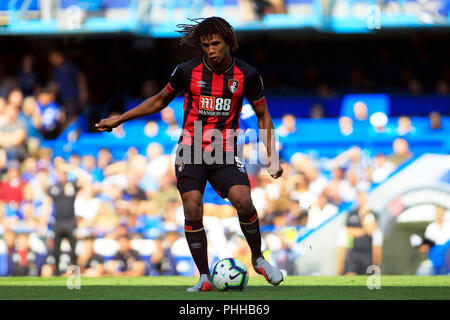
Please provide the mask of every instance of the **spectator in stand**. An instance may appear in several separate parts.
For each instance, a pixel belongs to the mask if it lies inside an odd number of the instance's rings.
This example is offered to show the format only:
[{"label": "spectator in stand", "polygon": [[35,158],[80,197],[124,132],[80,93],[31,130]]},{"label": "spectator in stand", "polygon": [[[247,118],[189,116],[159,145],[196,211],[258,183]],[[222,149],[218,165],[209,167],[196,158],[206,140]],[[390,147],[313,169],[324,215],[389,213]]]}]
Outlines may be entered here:
[{"label": "spectator in stand", "polygon": [[409,80],[407,84],[408,88],[410,94],[415,95],[419,95],[423,93],[423,85],[422,81],[415,77],[413,77],[413,78]]},{"label": "spectator in stand", "polygon": [[339,154],[335,158],[330,161],[329,166],[333,168],[334,167],[340,167],[347,170],[354,170],[357,172],[357,176],[360,180],[365,177],[365,170],[367,166],[366,162],[363,157],[362,150],[358,146],[354,146]]},{"label": "spectator in stand", "polygon": [[6,151],[2,148],[0,146],[0,180],[5,173],[6,175],[7,167],[7,156]]},{"label": "spectator in stand", "polygon": [[12,230],[13,228],[18,222],[20,218],[17,212],[13,211],[9,208],[8,204],[1,200],[0,201],[0,232],[4,232],[4,230],[9,231],[7,230]]},{"label": "spectator in stand", "polygon": [[172,172],[171,172],[160,178],[160,185],[158,191],[153,195],[152,199],[155,199],[158,204],[160,210],[164,210],[167,206],[171,199],[179,199],[179,195],[175,186]]},{"label": "spectator in stand", "polygon": [[354,104],[353,109],[354,118],[356,122],[360,122],[367,121],[369,118],[368,110],[367,106],[364,102],[360,101],[359,101]]},{"label": "spectator in stand", "polygon": [[106,272],[108,275],[117,276],[140,276],[144,275],[145,269],[145,265],[141,258],[140,254],[136,250],[131,248],[130,240],[128,235],[121,235],[117,240],[119,243],[119,250],[110,261],[107,262],[105,266]]},{"label": "spectator in stand", "polygon": [[450,94],[450,82],[444,79],[439,79],[436,83],[436,91],[438,95],[445,95],[443,96]]},{"label": "spectator in stand", "polygon": [[416,132],[416,128],[412,125],[412,122],[410,117],[406,115],[403,115],[398,118],[398,125],[395,131],[396,135],[401,136],[410,135],[415,133]]},{"label": "spectator in stand", "polygon": [[82,240],[82,245],[83,249],[78,257],[77,264],[80,267],[81,275],[85,277],[98,277],[104,275],[105,272],[104,267],[104,259],[100,254],[95,253],[94,249],[94,245],[95,237],[89,237]]},{"label": "spectator in stand", "polygon": [[[68,163],[74,168],[81,167],[81,159],[80,155],[76,153],[72,153],[69,157],[68,159]],[[76,176],[71,172],[69,171],[67,174],[69,182],[70,181],[74,181],[76,180]]]},{"label": "spectator in stand", "polygon": [[143,99],[147,99],[147,98],[152,96],[158,93],[159,89],[159,85],[156,80],[148,79],[150,80],[145,80],[142,84],[140,88],[140,94],[139,98]]},{"label": "spectator in stand", "polygon": [[44,139],[54,139],[58,136],[62,129],[62,126],[65,121],[66,116],[58,104],[55,100],[55,96],[53,92],[50,88],[43,88],[38,91],[37,97],[38,101],[38,106],[41,117],[41,124],[40,131]]},{"label": "spectator in stand", "polygon": [[389,160],[396,166],[400,165],[411,158],[413,155],[409,149],[409,145],[407,141],[405,139],[401,138],[396,138],[393,142],[393,154],[390,155]]},{"label": "spectator in stand", "polygon": [[39,236],[43,237],[47,235],[48,229],[48,224],[49,218],[52,212],[52,201],[48,196],[43,199],[37,198],[31,184],[25,184],[23,191],[23,200],[19,206],[19,211],[21,215],[22,220],[22,224],[21,228],[29,232],[37,232]]},{"label": "spectator in stand", "polygon": [[[264,174],[262,170],[260,170],[257,177],[258,182],[256,186],[252,188],[251,193],[252,198],[255,204],[254,204],[260,218],[264,217],[264,216],[268,210],[268,204],[271,199],[268,190],[267,186],[271,185],[270,176]],[[277,192],[275,190],[272,195]]]},{"label": "spectator in stand", "polygon": [[318,195],[323,192],[324,189],[328,183],[328,182],[327,178],[312,164],[307,167],[305,171],[303,171],[308,181],[309,185],[309,189],[316,195]]},{"label": "spectator in stand", "polygon": [[157,122],[152,120],[149,120],[144,127],[144,132],[145,136],[149,138],[149,141],[154,141],[158,135],[160,130],[159,131],[159,126]]},{"label": "spectator in stand", "polygon": [[367,268],[372,265],[381,266],[382,252],[382,235],[378,225],[376,215],[369,209],[367,201],[367,193],[363,192],[358,192],[358,207],[350,212],[347,218],[346,227],[338,236],[338,274],[353,275],[360,275],[367,274]]},{"label": "spectator in stand", "polygon": [[340,117],[338,122],[339,126],[339,130],[342,136],[349,136],[353,134],[354,133],[353,122],[352,118],[345,116],[341,116],[343,117]]},{"label": "spectator in stand", "polygon": [[290,114],[287,114],[283,116],[281,121],[282,121],[281,125],[276,129],[276,134],[281,138],[279,139],[284,138],[286,139],[297,132],[296,123],[296,119],[294,115]]},{"label": "spectator in stand", "polygon": [[339,187],[341,183],[343,180],[344,175],[344,171],[342,167],[336,166],[338,167],[334,167],[331,171],[332,178],[327,185],[324,190],[324,192],[331,203],[337,206],[339,206],[343,202],[339,195]]},{"label": "spectator in stand", "polygon": [[373,159],[373,163],[372,166],[373,170],[372,177],[372,181],[375,183],[380,183],[386,179],[395,169],[395,165],[389,160],[385,154],[381,153],[377,153]]},{"label": "spectator in stand", "polygon": [[95,157],[92,155],[86,155],[82,157],[81,162],[81,168],[91,175],[93,183],[101,183],[102,180],[103,182],[103,174],[101,170],[97,167]]},{"label": "spectator in stand", "polygon": [[294,190],[290,191],[289,198],[291,199],[295,199],[299,202],[301,207],[306,209],[310,207],[317,199],[317,197],[314,193],[309,190],[308,182],[306,177],[303,173],[299,173],[291,179],[294,181]]},{"label": "spectator in stand", "polygon": [[169,198],[164,215],[163,227],[166,232],[175,231],[183,226],[183,208],[181,203],[181,199],[177,197],[178,198]]},{"label": "spectator in stand", "polygon": [[160,143],[154,142],[148,145],[146,150],[146,154],[148,163],[145,170],[145,177],[144,181],[150,178],[151,183],[145,181],[145,190],[156,191],[161,178],[169,172],[171,168],[169,168],[170,163],[168,155],[164,154],[163,146]]},{"label": "spectator in stand", "polygon": [[58,50],[55,50],[50,53],[49,58],[50,62],[54,68],[53,73],[53,84],[55,85],[57,94],[61,100],[63,108],[68,120],[70,120],[76,117],[84,107],[87,102],[88,97],[87,84],[85,76],[73,62],[68,60],[62,51]]},{"label": "spectator in stand", "polygon": [[[24,201],[19,205],[18,210],[20,217],[20,219],[15,225],[12,229],[17,232],[29,233],[33,232],[37,232],[39,229],[39,222],[36,216],[32,202],[28,201],[28,197],[24,196]],[[27,189],[27,184],[24,189],[24,194],[29,193]],[[46,229],[45,231],[41,232],[41,236],[45,236]]]},{"label": "spectator in stand", "polygon": [[287,225],[291,226],[294,225],[303,225],[303,226],[307,224],[309,216],[309,210],[305,209],[304,209],[300,206],[300,202],[296,199],[291,199],[290,203],[290,207],[288,211],[285,213],[285,217]]},{"label": "spectator in stand", "polygon": [[55,255],[54,250],[54,238],[50,237],[46,237],[45,243],[47,250],[47,255],[41,269],[40,277],[52,277],[56,275]]},{"label": "spectator in stand", "polygon": [[150,269],[149,274],[150,276],[169,275],[177,275],[178,273],[176,269],[175,259],[171,252],[171,244],[178,239],[178,234],[175,232],[170,232],[165,236],[161,236],[155,239],[155,250],[151,256],[150,261]]},{"label": "spectator in stand", "polygon": [[368,133],[372,136],[376,135],[385,134],[391,134],[391,129],[387,126],[388,122],[388,118],[387,115],[382,112],[376,112],[371,115],[369,119],[371,126]]},{"label": "spectator in stand", "polygon": [[310,118],[313,119],[321,119],[325,118],[325,111],[323,105],[319,103],[313,104],[310,110]]},{"label": "spectator in stand", "polygon": [[115,162],[108,166],[103,171],[105,178],[102,184],[117,184],[123,189],[127,188],[128,183],[127,178],[127,174],[130,170],[134,171],[141,177],[145,171],[146,161],[145,157],[139,154],[136,148],[130,147],[126,154],[126,159],[121,161]]},{"label": "spectator in stand", "polygon": [[8,271],[8,274],[12,276],[38,276],[39,272],[38,267],[36,263],[37,258],[37,254],[30,249],[29,239],[29,235],[25,233],[17,234],[15,242],[15,248],[10,257],[11,261],[11,267]]},{"label": "spectator in stand", "polygon": [[332,180],[329,182],[335,182],[333,181],[340,183],[344,178],[344,168],[340,166],[336,166],[332,168],[331,172]]},{"label": "spectator in stand", "polygon": [[308,218],[307,222],[306,227],[310,229],[313,229],[319,226],[323,222],[333,216],[338,212],[338,208],[334,204],[328,203],[327,197],[325,193],[320,193],[317,200],[311,207],[308,211]]},{"label": "spectator in stand", "polygon": [[81,167],[81,159],[80,155],[76,153],[73,153],[69,156],[68,163],[71,165],[75,167]]},{"label": "spectator in stand", "polygon": [[37,102],[35,98],[31,96],[24,98],[22,106],[22,110],[20,116],[22,120],[26,125],[27,137],[26,143],[27,149],[28,154],[32,155],[36,155],[38,151],[42,138],[40,131],[42,123],[42,119]]},{"label": "spectator in stand", "polygon": [[47,191],[50,184],[51,184],[49,172],[47,168],[45,167],[38,167],[38,169],[35,175],[29,182],[29,184],[33,186],[32,187],[34,191],[34,198],[42,201],[48,196]]},{"label": "spectator in stand", "polygon": [[148,200],[141,203],[138,214],[136,216],[136,232],[143,234],[144,237],[152,239],[158,237],[164,231],[163,222],[162,212],[158,211],[158,207],[156,202],[152,200]]},{"label": "spectator in stand", "polygon": [[17,211],[18,205],[22,202],[23,198],[23,190],[26,183],[21,177],[20,167],[20,163],[17,161],[11,161],[7,163],[7,170],[6,175],[4,181],[0,181],[0,200],[6,203],[12,210]]},{"label": "spectator in stand", "polygon": [[8,96],[8,105],[12,106],[19,110],[21,110],[23,101],[23,95],[20,89],[16,88],[12,90],[11,91]]},{"label": "spectator in stand", "polygon": [[446,208],[442,206],[436,206],[436,210],[435,221],[429,224],[425,230],[424,237],[426,240],[421,250],[426,250],[428,245],[428,251],[431,246],[436,245],[442,245],[450,241],[450,222],[445,219]]},{"label": "spectator in stand", "polygon": [[0,95],[0,127],[6,124],[8,120],[7,119],[6,109],[7,105],[6,100],[2,97]]},{"label": "spectator in stand", "polygon": [[113,158],[110,150],[109,149],[104,147],[99,150],[97,154],[97,166],[102,172],[102,176],[104,173],[105,168],[111,164],[112,164],[113,160]]},{"label": "spectator in stand", "polygon": [[[94,232],[99,236],[103,236],[103,237],[107,236],[116,230],[119,225],[119,218],[117,210],[118,204],[113,204],[103,201],[102,201],[93,222],[94,228]],[[120,190],[120,188],[117,189]]]},{"label": "spectator in stand", "polygon": [[[422,262],[416,273],[420,275],[428,275],[439,274],[445,264],[444,260],[445,252],[450,243],[450,222],[445,219],[446,208],[442,206],[436,206],[436,213],[434,221],[427,226],[424,233],[424,239],[418,250],[420,252],[428,255],[429,260]],[[427,265],[433,265],[432,269],[426,268]]]},{"label": "spectator in stand", "polygon": [[[11,229],[7,229],[3,232],[2,236],[2,240],[3,239],[6,246],[6,253],[8,256],[8,269],[11,269],[12,264],[12,260],[10,258],[13,254],[15,250],[15,245],[17,236],[15,232],[14,233]],[[0,226],[1,224],[1,206],[1,202],[0,205]]]},{"label": "spectator in stand", "polygon": [[181,129],[176,119],[174,110],[169,106],[161,110],[160,114],[162,123],[160,123],[159,127],[164,134],[167,140],[168,144],[173,145],[177,142],[181,133]]},{"label": "spectator in stand", "polygon": [[[288,149],[290,143],[294,140],[293,138],[297,133],[298,131],[296,127],[296,119],[294,115],[290,114],[287,114],[282,117],[281,121],[281,125],[276,128],[275,131],[276,135],[279,139],[281,153],[280,155],[282,159],[289,160],[291,156]],[[266,153],[260,153],[261,156]]]},{"label": "spectator in stand", "polygon": [[428,117],[429,119],[429,130],[433,132],[438,132],[442,130],[443,129],[442,122],[442,117],[440,113],[436,111],[432,111],[429,115]]},{"label": "spectator in stand", "polygon": [[39,81],[39,75],[34,69],[34,60],[32,54],[27,54],[23,57],[21,66],[17,74],[18,81],[20,89],[25,96],[29,96],[33,94],[36,87]]},{"label": "spectator in stand", "polygon": [[7,154],[8,160],[20,160],[24,158],[26,153],[25,142],[27,137],[26,126],[19,118],[19,109],[11,105],[7,105],[5,113],[6,117],[6,123],[0,126],[0,147],[4,148]]},{"label": "spectator in stand", "polygon": [[87,229],[95,227],[94,222],[98,212],[101,204],[101,200],[96,197],[96,193],[94,185],[91,183],[83,183],[80,189],[76,196],[74,204],[75,214],[78,221],[77,222],[78,229],[81,233],[87,231]]},{"label": "spectator in stand", "polygon": [[345,179],[344,179],[340,182],[339,187],[338,193],[340,198],[343,202],[352,202],[356,200],[357,191],[359,186],[358,183],[358,176],[356,171],[354,170],[347,170],[345,174]]},{"label": "spectator in stand", "polygon": [[127,177],[127,185],[124,191],[123,195],[125,200],[129,201],[133,200],[142,201],[147,200],[147,197],[145,191],[141,188],[139,186],[139,182],[142,177],[141,173],[138,170],[132,169],[126,173]]}]

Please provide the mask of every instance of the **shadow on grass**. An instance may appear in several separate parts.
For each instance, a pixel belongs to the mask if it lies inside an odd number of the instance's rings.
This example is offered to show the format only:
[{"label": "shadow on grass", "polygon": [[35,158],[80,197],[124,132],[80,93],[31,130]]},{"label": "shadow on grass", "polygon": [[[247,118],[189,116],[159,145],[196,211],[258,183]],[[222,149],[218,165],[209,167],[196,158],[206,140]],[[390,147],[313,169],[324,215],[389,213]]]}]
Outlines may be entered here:
[{"label": "shadow on grass", "polygon": [[418,287],[400,286],[383,286],[379,289],[370,290],[364,286],[279,286],[275,287],[267,286],[250,286],[242,291],[195,293],[186,293],[186,286],[88,286],[81,283],[81,289],[69,289],[64,286],[0,286],[0,300],[200,300],[332,300],[450,300],[450,286],[422,286]]}]

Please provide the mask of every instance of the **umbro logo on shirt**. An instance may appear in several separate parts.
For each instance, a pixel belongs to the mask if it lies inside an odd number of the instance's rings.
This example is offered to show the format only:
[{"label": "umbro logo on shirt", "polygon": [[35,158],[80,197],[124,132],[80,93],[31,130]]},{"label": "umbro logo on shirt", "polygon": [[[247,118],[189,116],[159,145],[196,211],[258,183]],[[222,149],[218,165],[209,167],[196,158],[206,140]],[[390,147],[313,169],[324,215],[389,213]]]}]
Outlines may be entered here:
[{"label": "umbro logo on shirt", "polygon": [[205,87],[206,82],[201,80],[196,82],[198,87]]}]

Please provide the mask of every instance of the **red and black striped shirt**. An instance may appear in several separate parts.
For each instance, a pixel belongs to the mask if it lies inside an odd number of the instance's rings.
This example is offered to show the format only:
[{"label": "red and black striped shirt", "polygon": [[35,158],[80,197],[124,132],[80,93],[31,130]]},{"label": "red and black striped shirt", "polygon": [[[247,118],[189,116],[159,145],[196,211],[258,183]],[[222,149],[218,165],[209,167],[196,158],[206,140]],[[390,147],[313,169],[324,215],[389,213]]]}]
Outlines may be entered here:
[{"label": "red and black striped shirt", "polygon": [[228,130],[239,130],[239,119],[244,97],[256,108],[265,104],[262,80],[257,70],[240,59],[234,58],[231,66],[222,73],[218,74],[209,67],[203,57],[198,57],[187,62],[178,65],[172,74],[169,82],[166,87],[168,91],[178,93],[184,90],[185,94],[184,106],[183,131],[187,130],[190,134],[191,139],[181,136],[180,140],[186,145],[192,145],[192,139],[194,135],[194,122],[201,121],[202,127],[202,146],[204,150],[212,141],[210,133],[212,129],[218,129],[222,132],[224,151],[235,151],[235,141],[230,145],[227,134]]}]

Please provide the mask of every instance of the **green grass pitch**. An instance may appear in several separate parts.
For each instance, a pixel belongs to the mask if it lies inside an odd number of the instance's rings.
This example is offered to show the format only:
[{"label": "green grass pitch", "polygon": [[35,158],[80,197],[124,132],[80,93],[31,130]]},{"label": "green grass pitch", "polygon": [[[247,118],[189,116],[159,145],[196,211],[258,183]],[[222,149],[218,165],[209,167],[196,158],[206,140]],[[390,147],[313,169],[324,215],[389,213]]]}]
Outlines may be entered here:
[{"label": "green grass pitch", "polygon": [[186,293],[186,288],[196,283],[197,278],[173,276],[169,277],[119,277],[81,278],[79,290],[67,288],[68,278],[59,278],[9,277],[0,279],[0,299],[6,300],[19,299],[56,299],[71,300],[75,299],[92,300],[123,300],[128,299],[139,300],[143,299],[148,300],[259,300],[357,300],[408,300],[415,299],[450,300],[450,276],[421,277],[417,276],[387,276],[381,276],[380,284],[381,288],[369,290],[367,286],[368,276],[345,277],[341,276],[322,277],[316,276],[289,276],[278,286],[274,287],[267,283],[263,277],[254,277],[250,278],[248,285],[242,292],[222,292]]}]

